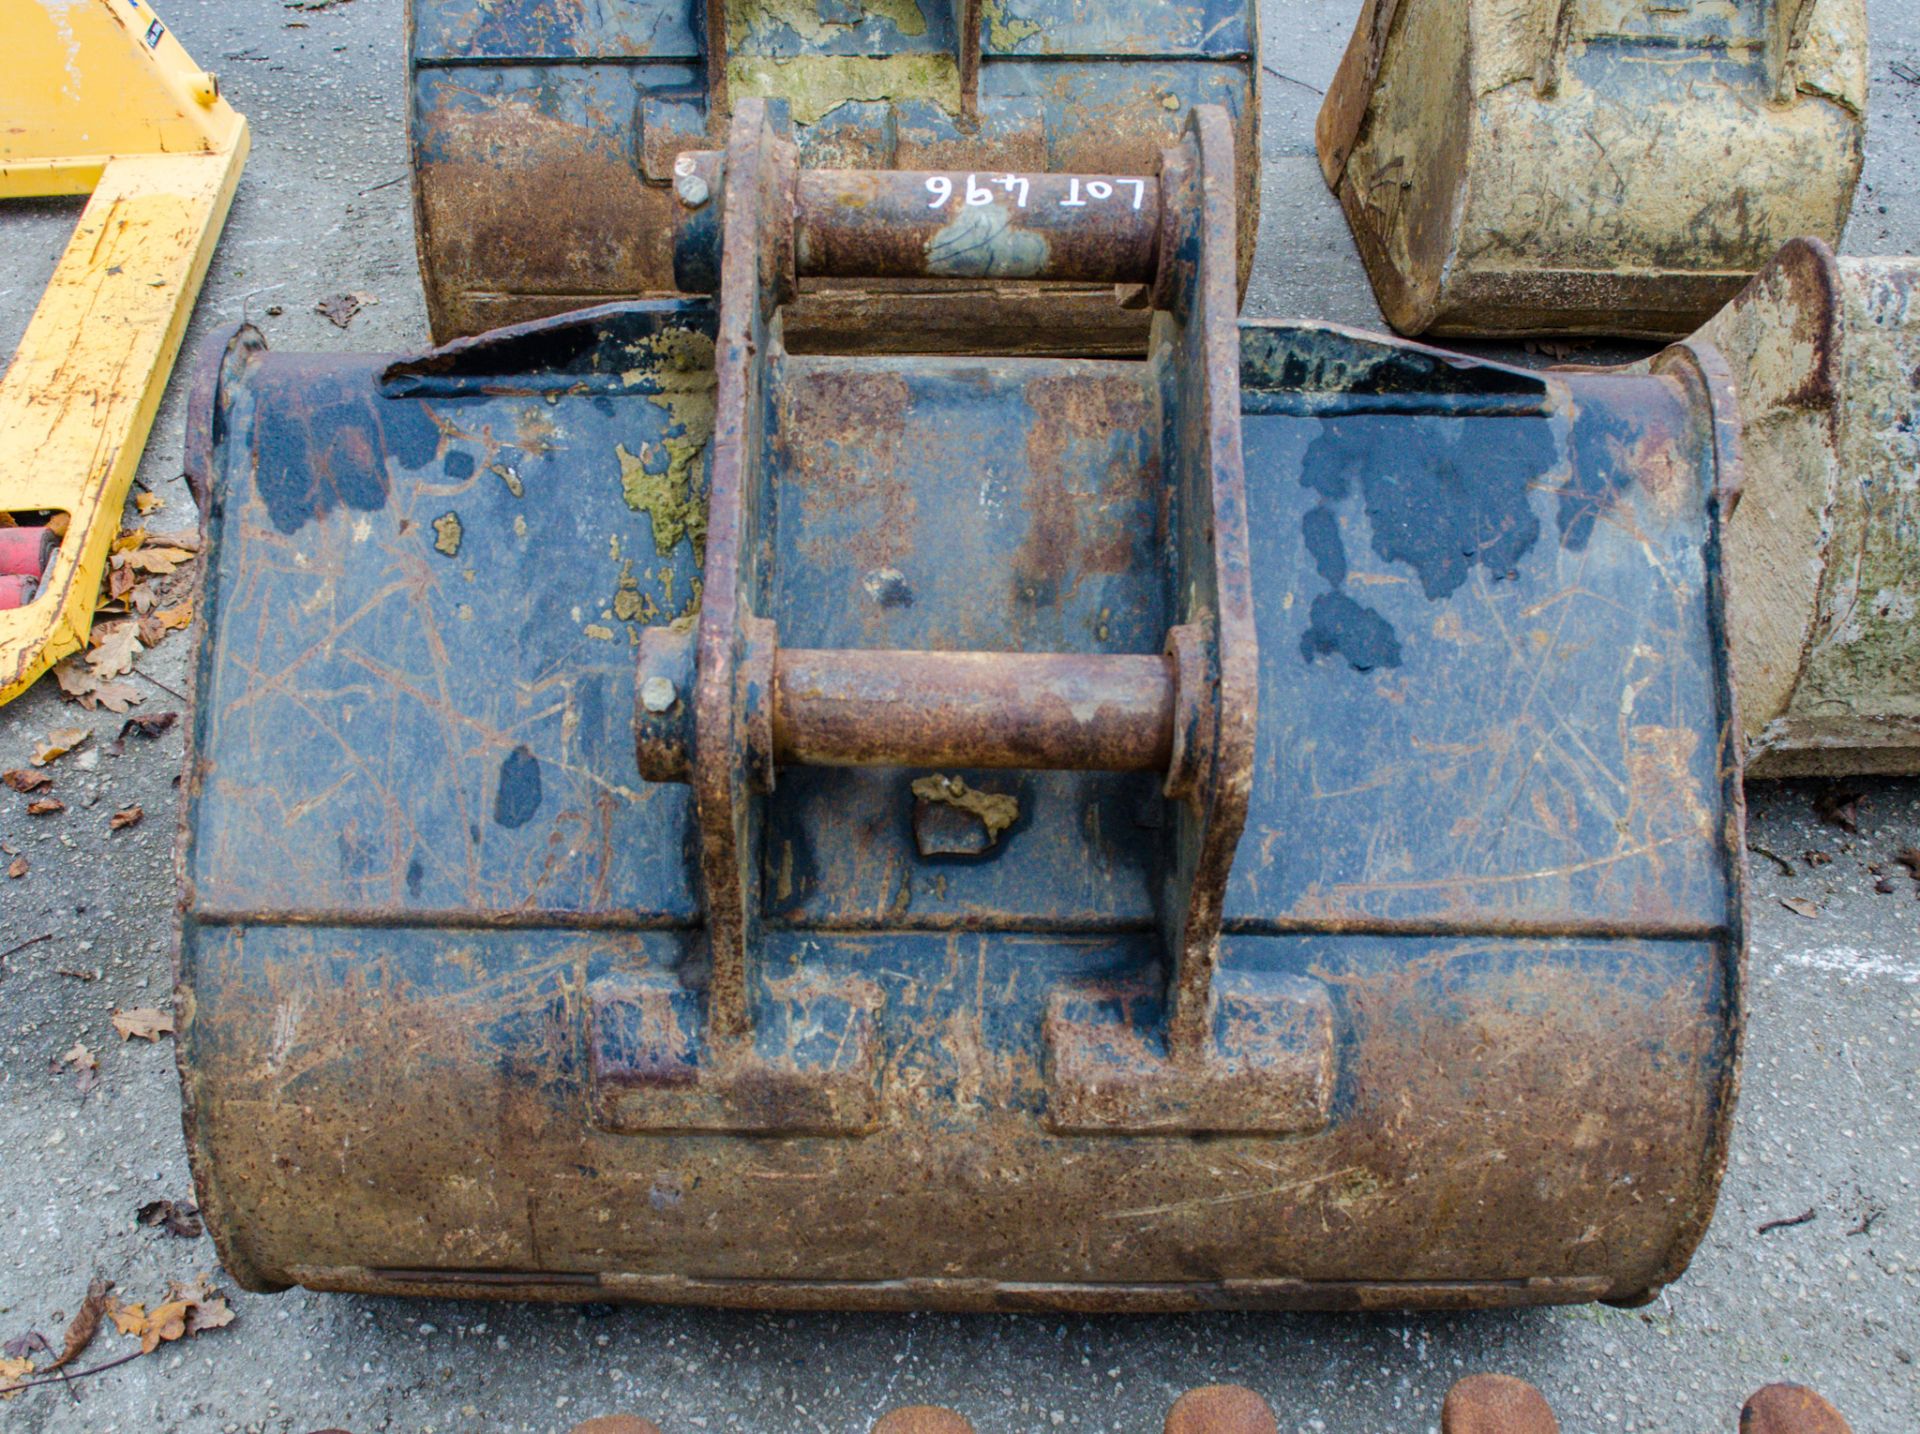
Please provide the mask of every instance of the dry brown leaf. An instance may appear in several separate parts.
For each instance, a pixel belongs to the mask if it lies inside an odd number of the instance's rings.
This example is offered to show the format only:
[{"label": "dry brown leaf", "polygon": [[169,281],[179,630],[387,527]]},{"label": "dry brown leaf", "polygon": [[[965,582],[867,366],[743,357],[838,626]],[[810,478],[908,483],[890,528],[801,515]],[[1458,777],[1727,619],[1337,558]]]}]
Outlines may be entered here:
[{"label": "dry brown leaf", "polygon": [[144,1330],[146,1315],[144,1304],[126,1304],[110,1298],[106,1306],[106,1313],[120,1334],[137,1336]]},{"label": "dry brown leaf", "polygon": [[146,537],[144,546],[156,546],[180,549],[191,555],[200,552],[200,540],[197,534],[189,529],[171,532],[153,532]]},{"label": "dry brown leaf", "polygon": [[1816,812],[1822,821],[1851,833],[1858,833],[1859,806],[1863,798],[1862,793],[1840,789],[1831,789],[1818,795],[1814,803]]},{"label": "dry brown leaf", "polygon": [[1789,910],[1805,918],[1812,919],[1817,918],[1820,914],[1818,906],[1811,900],[1799,897],[1781,898],[1781,904]]},{"label": "dry brown leaf", "polygon": [[137,804],[113,813],[109,821],[110,830],[118,831],[137,825],[144,817],[143,807]]},{"label": "dry brown leaf", "polygon": [[167,575],[173,573],[180,564],[191,561],[194,555],[186,550],[171,546],[152,546],[141,548],[127,556],[127,565],[134,569],[156,575]]},{"label": "dry brown leaf", "polygon": [[111,1282],[103,1279],[95,1279],[90,1284],[86,1295],[79,1310],[68,1326],[61,1351],[52,1363],[39,1372],[48,1373],[62,1368],[78,1357],[92,1341],[106,1312]]},{"label": "dry brown leaf", "polygon": [[212,1287],[206,1274],[201,1272],[190,1284],[172,1283],[169,1288],[169,1299],[184,1301],[189,1307],[187,1321],[188,1333],[196,1334],[206,1330],[225,1327],[233,1322],[235,1315],[220,1292]]},{"label": "dry brown leaf", "polygon": [[130,682],[116,680],[103,680],[78,658],[70,658],[53,668],[54,675],[63,695],[87,710],[102,708],[120,715],[144,700],[144,693]]},{"label": "dry brown leaf", "polygon": [[31,762],[33,766],[44,767],[55,761],[86,741],[92,735],[88,729],[79,727],[54,729],[45,740],[36,744]]},{"label": "dry brown leaf", "polygon": [[325,317],[337,327],[345,329],[356,315],[365,307],[379,302],[376,297],[363,291],[337,293],[323,298],[314,304],[314,311]]},{"label": "dry brown leaf", "polygon": [[116,737],[105,749],[108,756],[117,757],[123,754],[125,741],[130,734],[137,733],[149,739],[157,738],[171,728],[177,720],[179,714],[173,710],[160,713],[130,718],[124,723]]},{"label": "dry brown leaf", "polygon": [[83,706],[97,705],[115,714],[124,714],[132,707],[144,702],[144,695],[138,687],[123,681],[112,681],[99,684],[92,692],[92,703],[82,703]]},{"label": "dry brown leaf", "polygon": [[76,1042],[61,1058],[62,1062],[77,1071],[97,1069],[97,1060],[83,1044]]},{"label": "dry brown leaf", "polygon": [[166,634],[185,628],[191,623],[193,615],[193,604],[191,600],[174,607],[155,610],[139,620],[138,629],[141,642],[147,648],[155,647]]},{"label": "dry brown leaf", "polygon": [[175,1283],[170,1286],[167,1300],[148,1311],[143,1304],[124,1304],[109,1299],[104,1310],[120,1333],[140,1339],[143,1353],[150,1353],[162,1343],[229,1325],[235,1320],[235,1314],[221,1295],[210,1287],[203,1274],[190,1284]]},{"label": "dry brown leaf", "polygon": [[140,1333],[142,1354],[151,1354],[161,1343],[181,1339],[187,1332],[187,1318],[190,1308],[189,1302],[176,1300],[161,1304],[147,1314]]},{"label": "dry brown leaf", "polygon": [[126,1009],[112,1012],[112,1023],[125,1041],[138,1037],[153,1042],[163,1035],[173,1033],[175,1027],[172,1015],[154,1007]]},{"label": "dry brown leaf", "polygon": [[58,798],[42,797],[29,802],[27,809],[29,816],[41,816],[55,814],[66,810],[65,803]]},{"label": "dry brown leaf", "polygon": [[23,856],[18,856],[10,863],[7,869],[7,874],[10,879],[19,880],[29,873],[30,867],[27,859]]},{"label": "dry brown leaf", "polygon": [[135,504],[140,515],[145,516],[164,506],[164,501],[159,495],[149,492],[140,492],[135,495]]},{"label": "dry brown leaf", "polygon": [[126,553],[137,549],[148,541],[148,531],[143,527],[123,532],[114,540],[111,550],[114,554]]},{"label": "dry brown leaf", "polygon": [[141,649],[137,621],[127,620],[113,623],[94,625],[90,639],[91,648],[86,658],[88,666],[102,679],[120,676],[131,670]]},{"label": "dry brown leaf", "polygon": [[0,774],[0,781],[17,792],[28,793],[47,787],[51,784],[51,777],[41,772],[35,772],[24,769],[10,769]]},{"label": "dry brown leaf", "polygon": [[31,1359],[0,1357],[0,1397],[10,1398],[20,1392],[19,1382],[34,1371]]},{"label": "dry brown leaf", "polygon": [[106,587],[106,593],[109,599],[118,601],[127,598],[139,584],[138,576],[120,560],[115,560],[110,567]]},{"label": "dry brown leaf", "polygon": [[53,669],[53,675],[63,694],[72,700],[86,700],[99,684],[99,679],[86,664],[83,656],[75,655],[60,662]]},{"label": "dry brown leaf", "polygon": [[143,1226],[155,1226],[165,1229],[168,1234],[181,1238],[194,1239],[203,1235],[204,1227],[198,1209],[191,1201],[175,1201],[168,1198],[145,1203],[136,1210],[136,1221]]},{"label": "dry brown leaf", "polygon": [[143,691],[129,682],[105,679],[95,668],[77,656],[68,658],[53,669],[55,678],[64,696],[87,710],[103,708],[116,713],[123,713],[144,700]]},{"label": "dry brown leaf", "polygon": [[233,1323],[236,1316],[224,1297],[214,1296],[195,1303],[190,1307],[188,1319],[188,1332],[194,1334],[225,1327]]}]

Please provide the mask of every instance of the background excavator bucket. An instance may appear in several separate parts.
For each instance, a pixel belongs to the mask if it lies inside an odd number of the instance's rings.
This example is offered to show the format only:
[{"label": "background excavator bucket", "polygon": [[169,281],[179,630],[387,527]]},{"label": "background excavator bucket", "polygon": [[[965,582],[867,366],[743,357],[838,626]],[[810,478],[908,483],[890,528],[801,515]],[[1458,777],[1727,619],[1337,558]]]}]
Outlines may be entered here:
[{"label": "background excavator bucket", "polygon": [[0,91],[0,200],[37,196],[92,195],[0,385],[0,646],[0,702],[14,697],[56,661],[84,645],[120,512],[238,180],[248,143],[245,121],[220,97],[216,78],[196,65],[141,0],[0,0],[0,47],[9,69]]},{"label": "background excavator bucket", "polygon": [[1650,6],[1602,0],[1367,0],[1317,122],[1323,175],[1339,196],[1384,315],[1400,332],[1456,336],[1557,333],[1670,338],[1686,334],[1728,302],[1785,241],[1806,235],[1837,243],[1861,171],[1866,120],[1867,42],[1865,0],[1685,0]]},{"label": "background excavator bucket", "polygon": [[[811,166],[966,172],[1146,173],[1196,103],[1224,105],[1239,134],[1239,279],[1251,268],[1258,189],[1258,10],[1251,0],[641,0],[615,5],[547,5],[515,0],[415,0],[410,8],[411,120],[417,242],[434,338],[441,340],[615,299],[670,296],[689,287],[673,273],[670,232],[682,202],[672,167],[679,152],[722,141],[735,103],[754,96],[790,117],[803,162]],[[996,266],[989,246],[979,247],[976,284],[860,279],[815,282],[789,315],[789,340],[826,348],[962,346],[990,341],[1039,349],[1144,348],[1146,307],[1118,302],[1112,284],[1040,295]]]}]

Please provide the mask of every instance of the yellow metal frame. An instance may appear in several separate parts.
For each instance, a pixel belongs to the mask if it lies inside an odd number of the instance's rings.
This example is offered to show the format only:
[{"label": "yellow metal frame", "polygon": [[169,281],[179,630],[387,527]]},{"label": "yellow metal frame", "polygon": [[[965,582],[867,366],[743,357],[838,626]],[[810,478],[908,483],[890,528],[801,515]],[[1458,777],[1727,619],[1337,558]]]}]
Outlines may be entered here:
[{"label": "yellow metal frame", "polygon": [[216,78],[196,65],[144,0],[0,0],[0,50],[9,74],[0,88],[0,199],[92,194],[0,386],[0,512],[65,512],[70,522],[51,574],[28,606],[0,612],[0,703],[15,697],[62,657],[85,646],[103,571],[127,494],[239,179],[249,143],[246,121],[221,98]]}]

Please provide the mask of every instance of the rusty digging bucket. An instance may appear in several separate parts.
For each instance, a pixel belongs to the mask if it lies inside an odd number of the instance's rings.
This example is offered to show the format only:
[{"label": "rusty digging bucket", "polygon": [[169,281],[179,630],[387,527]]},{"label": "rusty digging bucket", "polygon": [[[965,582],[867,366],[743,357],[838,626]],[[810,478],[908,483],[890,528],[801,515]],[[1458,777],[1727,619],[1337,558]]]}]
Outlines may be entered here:
[{"label": "rusty digging bucket", "polygon": [[1339,196],[1386,319],[1401,332],[1443,335],[1601,334],[1666,338],[1686,334],[1734,296],[1784,241],[1805,235],[1838,243],[1862,166],[1868,85],[1866,0],[1668,0],[1653,6],[1603,0],[1364,0],[1349,48],[1318,116],[1318,147],[1325,178]]},{"label": "rusty digging bucket", "polygon": [[[676,0],[559,6],[535,0],[413,0],[409,24],[411,145],[418,247],[432,331],[438,341],[599,303],[711,288],[698,277],[674,273],[674,216],[706,191],[674,170],[682,152],[721,145],[737,104],[755,96],[791,119],[802,162],[810,166],[975,172],[981,183],[1042,169],[1100,175],[1149,173],[1195,103],[1224,105],[1238,128],[1239,282],[1251,268],[1258,193],[1257,9],[1252,0]],[[971,348],[983,340],[1046,351],[1142,348],[1148,307],[1110,284],[1055,285],[1043,292],[1024,280],[1024,258],[976,226],[963,228],[923,276],[808,275],[785,316],[790,343],[871,352],[881,346]]]},{"label": "rusty digging bucket", "polygon": [[[1682,1272],[1712,1213],[1730,1130],[1743,1014],[1741,762],[1747,750],[1920,750],[1911,664],[1882,667],[1879,709],[1823,727],[1824,668],[1788,662],[1745,727],[1736,722],[1728,625],[1765,606],[1781,654],[1822,646],[1832,596],[1729,569],[1746,501],[1814,503],[1843,555],[1879,523],[1888,575],[1913,531],[1856,498],[1910,435],[1914,266],[1796,247],[1712,329],[1628,370],[1535,372],[1320,324],[1236,323],[1235,145],[1226,112],[1203,106],[1149,172],[1017,175],[975,205],[968,172],[807,171],[766,106],[740,101],[726,148],[676,160],[710,192],[675,228],[678,272],[705,275],[716,297],[626,302],[509,328],[411,357],[274,355],[245,327],[210,352],[191,408],[188,464],[212,502],[180,868],[180,1057],[198,1196],[228,1269],[245,1287],[787,1307],[1138,1310],[1448,1307],[1643,1300]],[[808,278],[927,278],[929,241],[981,209],[1035,282],[1134,284],[1150,296],[1151,347],[1138,358],[800,354],[784,344],[786,312]]]}]

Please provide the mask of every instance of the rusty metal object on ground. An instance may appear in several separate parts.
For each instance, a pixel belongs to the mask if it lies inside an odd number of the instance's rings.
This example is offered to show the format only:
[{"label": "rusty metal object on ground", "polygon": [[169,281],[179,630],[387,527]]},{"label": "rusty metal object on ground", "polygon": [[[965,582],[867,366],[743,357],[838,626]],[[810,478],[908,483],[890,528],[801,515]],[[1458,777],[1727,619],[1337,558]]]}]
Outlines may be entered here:
[{"label": "rusty metal object on ground", "polygon": [[[1511,1376],[1479,1373],[1457,1381],[1448,1391],[1441,1413],[1441,1434],[1559,1434],[1560,1426],[1546,1398],[1530,1383]],[[1163,1434],[1277,1434],[1277,1422],[1268,1402],[1242,1385],[1213,1385],[1187,1391],[1167,1410]],[[1810,1389],[1794,1384],[1770,1384],[1753,1395],[1739,1412],[1737,1434],[1851,1434],[1849,1425],[1829,1402]],[[975,1434],[975,1424],[956,1411],[942,1406],[919,1405],[892,1410],[873,1423],[871,1434]],[[570,1434],[659,1434],[653,1424],[627,1416],[615,1416],[577,1424]],[[1336,1423],[1333,1434],[1348,1434],[1348,1425]],[[1386,1434],[1371,1427],[1365,1434]]]},{"label": "rusty metal object on ground", "polygon": [[1164,1422],[1164,1434],[1277,1434],[1277,1424],[1270,1406],[1259,1395],[1240,1385],[1211,1385],[1188,1391],[1179,1397],[1169,1409]]},{"label": "rusty metal object on ground", "polygon": [[1745,292],[1703,329],[1701,337],[1723,354],[1736,403],[1741,494],[1725,536],[1731,644],[1751,772],[1766,776],[1862,772],[1920,773],[1920,473],[1920,405],[1916,405],[1916,375],[1920,375],[1920,263],[1905,259],[1837,258],[1817,240],[1788,245]]},{"label": "rusty metal object on ground", "polygon": [[[762,106],[741,103],[726,150],[689,156],[718,236],[682,225],[681,248],[719,297],[611,304],[398,359],[271,354],[245,329],[209,357],[189,431],[190,468],[213,494],[183,846],[180,1055],[199,1198],[229,1270],[250,1287],[835,1308],[1089,1309],[1462,1307],[1633,1298],[1678,1276],[1711,1215],[1731,1117],[1742,1003],[1739,753],[1722,631],[1718,520],[1738,432],[1713,349],[1682,345],[1637,372],[1532,372],[1320,324],[1235,323],[1233,140],[1223,112],[1203,109],[1159,162],[1149,351],[1133,358],[795,353],[784,340],[799,277],[796,151]],[[955,784],[1014,806],[987,848],[951,852],[914,817]],[[1133,266],[1138,223],[1115,175],[1112,196],[1078,212]]]},{"label": "rusty metal object on ground", "polygon": [[888,1412],[873,1424],[871,1434],[974,1434],[974,1425],[963,1416],[945,1407],[920,1405],[899,1408]]},{"label": "rusty metal object on ground", "polygon": [[1478,1374],[1457,1381],[1449,1390],[1442,1408],[1442,1434],[1559,1434],[1559,1424],[1544,1396],[1530,1383],[1511,1376],[1496,1374]]},{"label": "rusty metal object on ground", "polygon": [[706,203],[712,189],[673,172],[681,153],[723,141],[736,103],[755,96],[791,118],[801,158],[823,196],[843,184],[835,170],[938,171],[952,186],[951,205],[930,206],[912,174],[894,179],[899,204],[918,204],[916,227],[885,226],[890,242],[939,250],[971,264],[969,292],[900,280],[912,263],[863,267],[851,282],[809,280],[787,318],[793,348],[970,348],[987,332],[1038,352],[1063,346],[1137,352],[1145,346],[1145,311],[1115,292],[1125,276],[1090,265],[1079,290],[1042,292],[986,262],[996,247],[977,230],[983,207],[967,195],[1014,176],[1045,182],[1039,171],[1148,177],[1195,104],[1224,105],[1238,130],[1239,279],[1251,264],[1258,186],[1257,7],[1247,0],[638,0],[623,5],[555,6],[536,0],[415,0],[410,13],[411,130],[417,239],[433,334],[441,340],[612,300],[675,294],[670,235],[677,217]]},{"label": "rusty metal object on ground", "polygon": [[1318,121],[1318,145],[1325,178],[1339,195],[1386,319],[1405,334],[1510,335],[1546,332],[1672,337],[1688,332],[1730,299],[1783,242],[1809,235],[1837,243],[1862,165],[1868,57],[1865,0],[1683,0],[1661,5],[1605,0],[1367,0]]},{"label": "rusty metal object on ground", "polygon": [[1817,1392],[1798,1384],[1776,1383],[1765,1386],[1748,1400],[1741,1410],[1738,1434],[1851,1434],[1851,1427],[1837,1409]]}]

